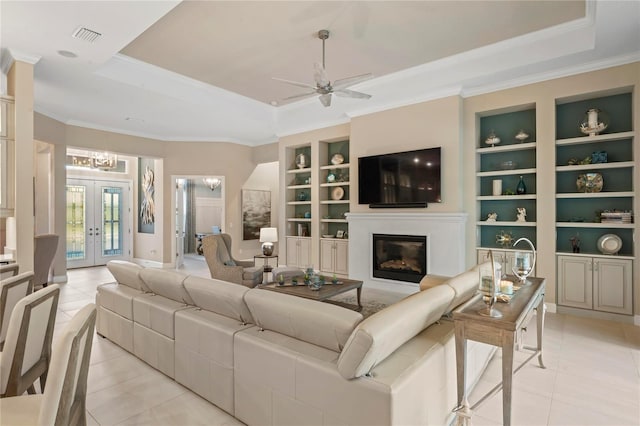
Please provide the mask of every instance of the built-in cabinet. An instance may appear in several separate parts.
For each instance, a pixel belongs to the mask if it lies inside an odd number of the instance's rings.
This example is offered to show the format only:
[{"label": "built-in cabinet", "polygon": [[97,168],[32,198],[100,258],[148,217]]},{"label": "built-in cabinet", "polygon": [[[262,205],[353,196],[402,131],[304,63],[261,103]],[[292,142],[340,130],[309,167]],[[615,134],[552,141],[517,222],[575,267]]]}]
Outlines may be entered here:
[{"label": "built-in cabinet", "polygon": [[3,216],[11,216],[13,207],[13,197],[9,193],[13,185],[9,180],[13,174],[9,172],[10,164],[8,157],[13,148],[14,142],[15,127],[14,110],[14,101],[13,97],[7,96],[0,96],[0,210]]},{"label": "built-in cabinet", "polygon": [[307,237],[286,237],[286,262],[287,266],[305,268],[312,264],[311,253],[311,238]]},{"label": "built-in cabinet", "polygon": [[[351,193],[349,173],[350,169],[349,142],[347,138],[325,141],[314,141],[285,149],[286,211],[287,265],[302,267],[313,265],[317,270],[344,275],[348,274],[346,255],[348,251],[348,224],[346,217],[349,207]],[[337,262],[335,254],[336,249],[346,254]],[[316,258],[319,263],[314,265],[313,255],[314,251],[320,255]],[[330,251],[326,247],[336,247]]]},{"label": "built-in cabinet", "polygon": [[[476,225],[478,260],[484,259],[489,249],[506,262],[513,262],[515,250],[510,250],[511,244],[521,237],[529,238],[536,246],[537,190],[536,179],[537,174],[536,161],[536,110],[534,105],[524,105],[497,111],[479,113],[479,136],[476,147],[476,194],[477,210]],[[507,265],[507,270],[511,271],[511,266]]]},{"label": "built-in cabinet", "polygon": [[[633,214],[634,196],[634,148],[635,134],[633,130],[632,95],[630,91],[615,92],[556,100],[556,249],[558,256],[558,305],[619,314],[633,314],[632,298],[633,294],[632,263],[635,255]],[[604,130],[585,135],[580,129],[580,124],[590,122],[607,124]],[[607,241],[614,246],[621,242],[620,250],[615,253],[609,253],[600,246],[600,241]],[[616,213],[619,217],[611,217],[609,213]]]},{"label": "built-in cabinet", "polygon": [[321,239],[320,244],[320,272],[341,275],[348,275],[348,251],[349,247],[347,241],[343,241],[332,239]]},{"label": "built-in cabinet", "polygon": [[561,284],[558,289],[558,304],[562,306],[629,315],[633,313],[632,300],[632,260],[616,258],[612,256],[604,257],[574,256],[558,255],[558,280]]}]

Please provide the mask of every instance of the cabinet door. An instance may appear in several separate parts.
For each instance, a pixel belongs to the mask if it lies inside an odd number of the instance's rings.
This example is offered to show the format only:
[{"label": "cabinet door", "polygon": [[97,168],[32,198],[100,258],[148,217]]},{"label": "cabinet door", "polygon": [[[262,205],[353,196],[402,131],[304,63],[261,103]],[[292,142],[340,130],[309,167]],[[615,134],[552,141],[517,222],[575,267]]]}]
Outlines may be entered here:
[{"label": "cabinet door", "polygon": [[348,275],[348,256],[349,246],[348,241],[335,241],[335,259],[334,272],[338,274]]},{"label": "cabinet door", "polygon": [[306,267],[312,265],[311,254],[311,238],[300,238],[298,248],[299,249],[298,254],[298,267]]},{"label": "cabinet door", "polygon": [[320,270],[324,272],[334,273],[334,242],[331,240],[321,240],[320,245]]},{"label": "cabinet door", "polygon": [[292,267],[299,266],[298,261],[298,238],[292,237],[287,237],[286,242],[286,265]]},{"label": "cabinet door", "polygon": [[594,297],[594,309],[607,312],[626,314],[632,314],[632,261],[625,259],[594,258],[594,269],[593,273],[594,279],[593,285]]},{"label": "cabinet door", "polygon": [[592,309],[593,305],[593,298],[592,287],[593,283],[592,274],[592,269],[593,261],[591,258],[570,256],[558,256],[558,304],[566,306],[588,309]]}]

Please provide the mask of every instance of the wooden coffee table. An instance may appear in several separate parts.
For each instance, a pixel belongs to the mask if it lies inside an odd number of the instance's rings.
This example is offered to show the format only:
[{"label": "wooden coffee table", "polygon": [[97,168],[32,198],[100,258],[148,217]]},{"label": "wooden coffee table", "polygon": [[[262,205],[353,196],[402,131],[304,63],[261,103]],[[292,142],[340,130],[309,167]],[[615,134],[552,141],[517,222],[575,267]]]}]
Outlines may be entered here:
[{"label": "wooden coffee table", "polygon": [[[299,285],[293,285],[291,280],[287,280],[284,285],[273,283],[259,286],[258,288],[282,293],[319,301],[335,304],[358,312],[362,310],[361,299],[361,294],[363,281],[340,278],[337,284],[333,284],[329,281],[324,284],[319,290],[313,290],[303,283],[303,277],[298,277]],[[354,289],[357,291],[357,305],[355,305],[333,300],[327,299]]]}]

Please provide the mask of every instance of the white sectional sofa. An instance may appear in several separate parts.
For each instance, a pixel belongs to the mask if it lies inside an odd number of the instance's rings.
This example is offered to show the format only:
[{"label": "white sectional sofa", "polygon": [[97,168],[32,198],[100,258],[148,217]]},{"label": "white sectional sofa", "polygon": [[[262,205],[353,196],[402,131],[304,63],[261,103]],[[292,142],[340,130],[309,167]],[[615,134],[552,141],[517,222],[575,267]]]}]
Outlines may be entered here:
[{"label": "white sectional sofa", "polygon": [[[452,419],[451,411],[456,404],[456,379],[453,323],[445,317],[447,313],[470,298],[477,288],[477,273],[475,269],[401,300],[364,320],[360,314],[341,307],[217,280],[185,275],[169,270],[143,268],[130,262],[112,261],[107,265],[117,282],[99,286],[96,298],[98,309],[97,332],[249,425],[411,425],[444,424]],[[493,347],[469,341],[467,361],[467,383],[474,385],[493,352]]]}]

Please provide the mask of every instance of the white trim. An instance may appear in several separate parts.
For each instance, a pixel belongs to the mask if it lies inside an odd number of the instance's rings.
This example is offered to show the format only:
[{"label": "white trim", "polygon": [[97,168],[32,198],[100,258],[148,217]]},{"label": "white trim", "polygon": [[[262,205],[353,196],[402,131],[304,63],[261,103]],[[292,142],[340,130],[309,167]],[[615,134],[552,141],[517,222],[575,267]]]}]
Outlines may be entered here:
[{"label": "white trim", "polygon": [[551,303],[545,302],[545,306],[547,307],[547,312],[550,313],[557,313],[557,304],[555,303]]},{"label": "white trim", "polygon": [[640,315],[635,315],[634,318],[634,325],[639,326],[640,326]]},{"label": "white trim", "polygon": [[26,52],[10,48],[8,50],[9,54],[13,60],[9,65],[9,69],[13,63],[13,62],[17,61],[24,62],[29,64],[34,65],[42,58],[42,56],[30,54]]}]

